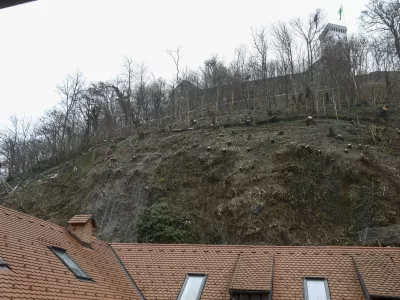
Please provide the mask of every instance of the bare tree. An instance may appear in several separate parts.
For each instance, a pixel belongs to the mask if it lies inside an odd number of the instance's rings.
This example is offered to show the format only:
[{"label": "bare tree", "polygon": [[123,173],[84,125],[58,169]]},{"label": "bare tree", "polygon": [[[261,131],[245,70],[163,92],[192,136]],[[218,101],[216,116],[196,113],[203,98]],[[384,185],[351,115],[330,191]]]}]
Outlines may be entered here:
[{"label": "bare tree", "polygon": [[310,91],[311,97],[314,99],[313,104],[313,110],[316,111],[316,100],[313,95],[314,81],[314,62],[316,57],[317,45],[318,38],[324,27],[324,23],[326,18],[326,14],[319,8],[315,13],[310,14],[306,22],[299,18],[291,21],[290,24],[298,36],[303,39],[306,45],[307,53],[307,64],[309,75],[309,86],[305,88]]},{"label": "bare tree", "polygon": [[83,117],[85,126],[82,142],[83,146],[87,147],[90,143],[90,137],[96,133],[98,128],[99,117],[101,105],[100,105],[98,97],[98,91],[96,85],[92,84],[89,88],[87,88],[80,99],[78,103],[78,107]]},{"label": "bare tree", "polygon": [[389,98],[392,94],[394,87],[400,82],[396,82],[392,76],[392,72],[398,70],[398,64],[397,57],[393,53],[393,46],[388,32],[387,34],[370,38],[369,49],[373,60],[375,64],[375,70],[383,72],[384,77],[385,95],[381,95],[386,103]]},{"label": "bare tree", "polygon": [[290,73],[292,76],[295,72],[294,54],[296,45],[295,38],[293,34],[286,23],[281,21],[279,21],[272,25],[273,44],[275,49],[285,56],[290,68]]},{"label": "bare tree", "polygon": [[253,46],[256,50],[258,59],[257,59],[260,70],[260,79],[266,80],[267,76],[267,59],[268,45],[266,35],[267,37],[267,29],[265,25],[261,27],[254,29],[252,29],[252,42]]},{"label": "bare tree", "polygon": [[8,172],[9,176],[13,176],[19,173],[19,165],[20,161],[18,157],[19,156],[18,152],[19,152],[18,146],[19,140],[19,128],[18,119],[15,115],[10,117],[11,127],[4,127],[1,132],[0,139],[0,153],[5,159],[8,165]]},{"label": "bare tree", "polygon": [[139,122],[147,119],[148,117],[149,104],[147,92],[147,83],[149,79],[148,76],[148,68],[144,63],[140,63],[142,64],[137,65],[135,75],[135,96],[137,108],[137,113]]},{"label": "bare tree", "polygon": [[33,155],[36,149],[33,148],[34,132],[34,128],[32,122],[25,118],[19,118],[15,115],[10,117],[10,126],[4,126],[0,132],[0,157],[4,157],[8,167],[8,173],[10,177],[13,177],[32,168],[33,162]]},{"label": "bare tree", "polygon": [[61,136],[63,127],[64,114],[59,110],[55,106],[52,110],[46,111],[44,117],[41,118],[37,134],[42,137],[46,142],[48,146],[49,150],[49,156],[57,158],[62,151],[62,140]]},{"label": "bare tree", "polygon": [[176,76],[172,84],[171,91],[170,104],[172,112],[175,116],[175,118],[179,118],[180,116],[181,105],[180,105],[177,93],[175,90],[178,86],[180,82],[180,61],[182,57],[181,50],[182,50],[182,46],[178,46],[175,50],[169,49],[167,49],[167,53],[172,57],[176,70]]},{"label": "bare tree", "polygon": [[153,74],[153,78],[152,81],[149,85],[150,103],[152,107],[153,114],[153,118],[157,119],[158,126],[160,125],[160,121],[162,112],[162,108],[164,104],[165,101],[166,85],[165,81],[161,78],[156,79]]},{"label": "bare tree", "polygon": [[230,74],[228,68],[224,65],[223,61],[220,60],[217,55],[213,55],[204,62],[204,68],[202,71],[203,75],[203,79],[206,89],[210,88],[210,91],[214,97],[215,104],[214,106],[215,112],[218,112],[220,104],[220,101],[222,97],[224,92],[223,87],[224,86],[231,82],[230,78]]},{"label": "bare tree", "polygon": [[135,108],[133,96],[134,74],[135,74],[134,68],[134,64],[131,58],[125,56],[124,61],[122,67],[122,73],[117,78],[114,83],[110,85],[114,90],[117,102],[123,114],[124,126],[128,126],[133,124],[137,124],[137,112]]},{"label": "bare tree", "polygon": [[82,74],[78,70],[75,74],[67,76],[63,83],[62,83],[57,86],[57,90],[61,98],[61,104],[64,116],[63,124],[62,129],[61,139],[64,144],[65,140],[65,136],[67,133],[67,143],[68,147],[65,150],[65,144],[62,145],[63,149],[68,152],[72,149],[73,145],[73,137],[75,133],[76,110],[76,106],[79,99],[83,91],[84,87],[84,79]]},{"label": "bare tree", "polygon": [[287,113],[289,98],[289,79],[287,75],[290,74],[290,81],[292,88],[292,92],[293,96],[290,98],[295,99],[295,85],[294,78],[295,70],[294,55],[295,39],[293,34],[290,30],[287,24],[281,21],[279,21],[273,24],[271,29],[273,38],[273,45],[278,56],[282,66],[284,70],[285,80],[285,89],[286,113]]},{"label": "bare tree", "polygon": [[110,132],[117,126],[120,113],[117,106],[119,104],[115,102],[116,96],[115,90],[110,83],[104,82],[99,82],[97,83],[93,83],[90,87],[92,96],[96,99],[97,104],[100,106],[98,118],[99,128],[100,131],[105,134],[106,138],[108,138]]},{"label": "bare tree", "polygon": [[171,56],[174,61],[175,66],[176,70],[176,73],[175,86],[179,84],[180,78],[180,61],[182,57],[182,52],[181,54],[182,47],[180,44],[176,49],[172,50],[173,49],[167,49],[167,53]]},{"label": "bare tree", "polygon": [[248,70],[247,57],[247,49],[245,45],[241,45],[241,46],[235,49],[233,59],[230,65],[231,74],[232,78],[231,99],[232,109],[237,96],[243,96],[242,92],[245,87],[247,79],[250,79],[250,71]]},{"label": "bare tree", "polygon": [[393,53],[400,61],[400,0],[370,0],[366,6],[366,10],[363,11],[360,18],[364,29],[370,33],[374,33],[381,34],[389,38],[392,43],[393,47]]}]

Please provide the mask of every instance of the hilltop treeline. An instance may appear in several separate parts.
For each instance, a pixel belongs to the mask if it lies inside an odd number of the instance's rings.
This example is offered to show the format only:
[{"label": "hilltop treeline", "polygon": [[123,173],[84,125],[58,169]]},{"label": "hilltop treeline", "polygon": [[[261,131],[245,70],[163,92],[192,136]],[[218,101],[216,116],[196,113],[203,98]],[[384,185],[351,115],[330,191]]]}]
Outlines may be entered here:
[{"label": "hilltop treeline", "polygon": [[[253,108],[260,105],[270,114],[325,114],[331,109],[337,115],[356,106],[377,105],[382,102],[396,106],[400,98],[397,73],[400,59],[400,4],[398,0],[371,0],[360,16],[362,26],[358,33],[341,42],[320,44],[319,38],[326,25],[325,11],[318,10],[303,19],[299,18],[288,22],[279,22],[251,30],[252,43],[235,48],[233,58],[228,64],[217,55],[210,56],[198,70],[189,70],[181,65],[183,48],[170,49],[167,53],[176,70],[172,80],[155,77],[144,63],[135,63],[130,57],[125,57],[119,74],[114,79],[98,82],[87,82],[83,74],[79,72],[69,75],[56,87],[60,98],[59,104],[49,110],[35,123],[13,116],[9,125],[0,130],[0,157],[10,176],[15,176],[22,172],[33,170],[40,161],[51,160],[59,161],[104,139],[112,139],[118,131],[130,133],[140,130],[147,124],[154,124],[161,127],[178,122],[189,122],[194,117],[219,115],[236,108]],[[372,73],[379,75],[367,77]]]}]

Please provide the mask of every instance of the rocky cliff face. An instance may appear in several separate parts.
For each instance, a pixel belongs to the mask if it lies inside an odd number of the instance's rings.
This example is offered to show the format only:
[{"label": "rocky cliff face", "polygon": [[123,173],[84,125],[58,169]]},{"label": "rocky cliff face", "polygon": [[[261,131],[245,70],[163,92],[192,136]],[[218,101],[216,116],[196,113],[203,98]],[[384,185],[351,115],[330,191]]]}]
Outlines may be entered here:
[{"label": "rocky cliff face", "polygon": [[[366,122],[359,125],[346,121],[320,120],[308,127],[302,119],[256,126],[236,126],[222,129],[200,128],[185,132],[151,133],[139,141],[135,135],[119,141],[104,143],[41,174],[34,174],[12,193],[1,195],[0,203],[63,225],[73,215],[80,213],[94,213],[97,220],[99,237],[111,242],[121,241],[228,243],[254,243],[284,245],[327,244],[353,244],[356,232],[368,226],[385,226],[400,223],[400,180],[400,137],[395,129]],[[333,127],[334,135],[328,138],[329,127]]]}]

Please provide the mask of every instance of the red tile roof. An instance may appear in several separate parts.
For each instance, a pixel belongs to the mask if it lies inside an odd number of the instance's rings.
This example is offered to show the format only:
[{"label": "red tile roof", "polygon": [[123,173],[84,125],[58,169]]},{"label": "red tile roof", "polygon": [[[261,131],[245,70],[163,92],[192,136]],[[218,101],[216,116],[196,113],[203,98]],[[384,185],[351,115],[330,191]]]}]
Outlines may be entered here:
[{"label": "red tile roof", "polygon": [[[370,295],[384,297],[382,296],[391,297],[400,297],[400,272],[399,265],[394,262],[393,258],[394,256],[390,253],[378,253],[380,254],[370,255],[355,256],[354,259],[358,271]],[[397,261],[399,257],[396,255]]]},{"label": "red tile roof", "polygon": [[[397,271],[399,267],[400,257],[400,248],[322,247],[292,247],[244,246],[181,245],[130,244],[116,244],[112,246],[147,299],[176,299],[179,293],[187,273],[204,273],[208,275],[201,299],[229,300],[229,289],[262,289],[269,284],[273,273],[273,300],[303,299],[303,278],[308,277],[322,277],[327,278],[330,291],[331,299],[350,300],[358,300],[365,299],[361,285],[353,261],[353,257],[364,257],[373,259],[377,255],[389,255],[395,262]],[[274,269],[271,273],[271,257],[274,257]],[[396,277],[391,277],[400,287],[400,279]],[[392,268],[386,268],[387,272],[398,273]],[[380,282],[372,282],[373,287]]]},{"label": "red tile roof", "polygon": [[273,255],[269,253],[260,252],[258,253],[243,253],[239,255],[230,286],[230,290],[234,290],[259,291],[270,291],[272,277],[273,267]]},{"label": "red tile roof", "polygon": [[[0,206],[0,256],[9,266],[12,270],[0,270],[0,299],[117,299],[141,299],[138,293],[133,286],[112,250],[105,242],[94,240],[92,244],[92,250],[81,246],[77,240],[64,228]],[[67,252],[95,282],[82,281],[76,278],[72,272],[52,253],[48,246],[56,246],[67,250]]]},{"label": "red tile roof", "polygon": [[69,220],[68,223],[69,224],[85,224],[90,220],[94,221],[93,222],[94,227],[96,227],[96,222],[95,224],[94,218],[92,214],[84,214],[82,215],[76,215]]},{"label": "red tile roof", "polygon": [[[147,299],[172,299],[176,300],[188,273],[205,273],[207,278],[201,300],[230,300],[230,292],[242,295],[249,291],[256,291],[259,295],[270,291],[273,300],[303,300],[303,280],[307,277],[319,277],[327,279],[332,300],[359,300],[366,299],[365,295],[374,296],[387,296],[395,299],[400,296],[400,248],[322,247],[231,246],[194,245],[112,244],[112,248],[104,242],[93,240],[91,244],[92,249],[83,246],[64,228],[0,206],[0,256],[10,268],[2,266],[0,270],[0,299],[142,299],[136,285]],[[78,280],[74,275],[47,246],[55,246],[64,249],[95,282]],[[126,274],[125,266],[130,275]]]}]

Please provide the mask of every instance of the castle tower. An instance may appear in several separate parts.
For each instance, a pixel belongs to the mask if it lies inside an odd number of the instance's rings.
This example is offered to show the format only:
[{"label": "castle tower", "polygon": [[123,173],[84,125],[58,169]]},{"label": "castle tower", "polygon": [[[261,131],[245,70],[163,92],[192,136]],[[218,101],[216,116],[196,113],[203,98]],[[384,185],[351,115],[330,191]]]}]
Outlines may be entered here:
[{"label": "castle tower", "polygon": [[347,40],[347,28],[346,26],[330,23],[328,23],[325,28],[322,32],[319,38],[321,47],[321,52],[323,52],[328,45],[335,45],[340,42],[345,43]]}]

